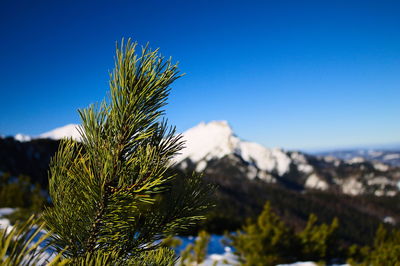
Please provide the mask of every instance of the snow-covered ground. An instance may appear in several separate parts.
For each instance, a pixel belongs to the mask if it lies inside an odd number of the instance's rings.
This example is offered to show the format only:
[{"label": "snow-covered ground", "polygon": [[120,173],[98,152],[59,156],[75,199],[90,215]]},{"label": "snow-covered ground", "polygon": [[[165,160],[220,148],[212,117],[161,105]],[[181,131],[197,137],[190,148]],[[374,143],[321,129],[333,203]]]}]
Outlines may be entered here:
[{"label": "snow-covered ground", "polygon": [[[6,218],[3,216],[9,215],[16,211],[18,209],[14,208],[0,208],[0,229],[4,229],[7,228],[7,232],[8,231],[12,230],[13,226],[9,223],[11,222]],[[47,265],[48,261],[49,261],[56,256],[50,249],[46,249],[40,256],[37,265]],[[31,246],[40,239],[43,235],[47,234],[46,230],[41,230],[35,237],[30,245]],[[45,242],[47,241],[43,241],[39,246],[41,248],[45,248],[47,243]]]},{"label": "snow-covered ground", "polygon": [[286,264],[280,264],[277,266],[317,266],[317,264],[313,262],[294,262],[296,263]]},{"label": "snow-covered ground", "polygon": [[[216,266],[217,265],[233,265],[237,264],[237,257],[233,253],[233,251],[231,247],[224,244],[223,241],[227,239],[223,236],[219,235],[211,235],[210,240],[207,251],[208,255],[205,262],[200,265],[204,266],[215,265],[214,263],[217,262]],[[176,249],[177,254],[180,254],[181,251],[185,249],[187,245],[195,242],[196,237],[191,236],[187,237],[178,237],[183,243],[178,247]]]},{"label": "snow-covered ground", "polygon": [[10,223],[9,219],[5,218],[4,216],[11,214],[17,209],[14,208],[0,208],[0,229],[9,228],[10,228]]},{"label": "snow-covered ground", "polygon": [[[238,261],[237,256],[233,254],[233,249],[229,246],[224,244],[223,241],[226,237],[219,235],[211,235],[210,240],[208,247],[208,255],[205,261],[200,265],[204,266],[219,265],[217,266],[230,265],[238,265]],[[8,215],[13,213],[17,209],[13,208],[0,208],[0,229],[3,229],[7,227],[11,229],[10,222],[8,219],[4,218],[4,215]],[[194,237],[178,237],[183,242],[176,250],[178,255],[188,244],[195,242],[196,238]],[[313,262],[297,262],[290,264],[283,264],[279,266],[316,266],[317,264]],[[42,257],[39,264],[41,265],[45,265],[47,260],[55,256],[54,254],[50,254],[49,252],[45,252]],[[47,232],[43,231],[35,238],[36,242],[42,235]],[[45,246],[44,242],[41,246]]]},{"label": "snow-covered ground", "polygon": [[[233,248],[229,246],[224,244],[224,240],[228,240],[224,236],[218,235],[211,235],[210,240],[207,251],[208,255],[205,261],[200,266],[209,266],[216,265],[220,266],[229,265],[240,265],[237,257],[233,252]],[[183,242],[176,250],[178,254],[189,244],[194,242],[196,238],[194,237],[178,237]],[[297,262],[286,264],[281,264],[277,266],[317,266],[318,264],[314,262],[308,261],[303,262]],[[336,264],[338,265],[330,265],[333,266],[350,266],[345,264],[340,264],[342,265]]]}]

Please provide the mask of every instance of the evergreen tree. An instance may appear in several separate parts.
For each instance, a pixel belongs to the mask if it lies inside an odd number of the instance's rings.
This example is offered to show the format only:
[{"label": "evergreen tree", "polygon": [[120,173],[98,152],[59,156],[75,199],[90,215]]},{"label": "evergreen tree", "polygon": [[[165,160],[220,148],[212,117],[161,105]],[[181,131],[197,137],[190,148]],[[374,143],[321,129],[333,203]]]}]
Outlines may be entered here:
[{"label": "evergreen tree", "polygon": [[[44,234],[40,237],[41,231],[44,227],[43,223],[38,222],[32,215],[28,220],[23,223],[17,223],[11,228],[11,227],[0,229],[0,265],[6,266],[25,265],[34,265],[43,264],[46,260],[46,255],[44,254],[45,248],[39,246],[43,245],[49,234]],[[64,264],[59,261],[62,254],[61,252],[50,261],[47,261],[47,265],[56,265],[60,266]]]},{"label": "evergreen tree", "polygon": [[372,246],[359,247],[353,246],[351,251],[350,257],[348,261],[350,265],[370,265],[374,266],[383,265],[400,265],[400,231],[396,229],[389,231],[381,224],[378,228],[376,232],[374,242]]},{"label": "evergreen tree", "polygon": [[299,233],[298,236],[300,240],[301,246],[301,260],[328,261],[338,254],[339,248],[335,237],[335,233],[339,225],[338,219],[336,217],[329,226],[324,223],[320,225],[316,224],[318,219],[315,214],[310,214],[307,224],[304,230]]},{"label": "evergreen tree", "polygon": [[330,225],[324,224],[317,225],[317,217],[313,214],[310,215],[306,227],[298,233],[295,233],[293,229],[287,226],[272,210],[269,202],[267,202],[261,214],[254,223],[249,223],[240,231],[235,234],[228,235],[234,248],[239,258],[244,265],[274,265],[282,263],[289,263],[301,260],[322,261],[326,262],[338,255],[339,247],[335,233],[338,226],[338,220],[334,219]]},{"label": "evergreen tree", "polygon": [[198,265],[205,261],[207,254],[208,246],[210,239],[210,235],[205,231],[203,230],[199,232],[198,236],[195,241],[194,244],[188,244],[185,249],[181,252],[180,265],[184,266],[185,265]]},{"label": "evergreen tree", "polygon": [[209,206],[208,197],[212,191],[210,186],[203,184],[201,177],[194,175],[177,181],[175,174],[171,172],[172,158],[184,147],[180,136],[175,134],[175,129],[167,126],[162,108],[166,105],[171,83],[180,77],[177,65],[159,55],[158,50],[152,50],[147,46],[141,49],[141,55],[136,54],[137,45],[129,40],[116,48],[115,67],[110,76],[110,92],[109,99],[79,111],[82,121],[80,130],[82,141],[78,142],[71,139],[64,139],[50,164],[49,192],[54,206],[45,210],[44,219],[49,230],[53,231],[51,243],[58,252],[62,251],[69,263],[83,265],[100,265],[104,264],[123,265],[168,265],[173,263],[175,259],[173,250],[161,246],[159,240],[187,229],[203,217],[202,213]]},{"label": "evergreen tree", "polygon": [[38,214],[42,212],[47,201],[42,193],[40,185],[37,183],[33,185],[28,176],[21,175],[18,177],[12,177],[7,173],[0,173],[0,207],[11,207],[16,209],[12,214],[6,215],[6,218],[10,220],[12,224],[16,221],[25,221],[33,214]]},{"label": "evergreen tree", "polygon": [[278,216],[271,209],[270,203],[268,201],[264,207],[263,211],[257,219],[255,223],[250,223],[244,226],[243,230],[229,236],[231,243],[236,250],[236,254],[238,255],[241,262],[245,265],[275,265],[281,263],[292,262],[297,252],[294,234],[292,230],[285,225]]}]

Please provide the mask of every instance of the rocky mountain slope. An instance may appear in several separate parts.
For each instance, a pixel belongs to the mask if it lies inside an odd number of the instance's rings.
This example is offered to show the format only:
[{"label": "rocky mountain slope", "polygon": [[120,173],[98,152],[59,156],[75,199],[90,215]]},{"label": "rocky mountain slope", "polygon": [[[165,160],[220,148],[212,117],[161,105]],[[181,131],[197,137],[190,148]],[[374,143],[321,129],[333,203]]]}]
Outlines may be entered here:
[{"label": "rocky mountain slope", "polygon": [[[186,141],[186,148],[175,158],[176,168],[179,174],[186,175],[194,171],[203,172],[204,178],[218,186],[215,197],[216,207],[210,214],[204,227],[212,232],[221,233],[225,230],[237,230],[248,217],[254,217],[258,215],[266,201],[270,201],[275,210],[287,223],[299,228],[303,227],[310,213],[315,213],[326,223],[338,216],[341,224],[339,236],[350,243],[366,243],[371,240],[379,223],[390,221],[390,225],[400,223],[400,192],[398,194],[399,168],[385,163],[358,158],[342,159],[327,155],[316,156],[296,151],[287,151],[277,148],[270,149],[256,143],[243,140],[236,136],[227,122],[221,121],[214,121],[207,123],[202,123],[184,132],[183,137]],[[0,139],[0,172],[9,172],[15,176],[22,174],[29,175],[34,182],[39,182],[46,188],[48,165],[51,157],[57,149],[61,137],[71,137],[79,141],[77,125],[69,125],[34,137],[22,135]]]},{"label": "rocky mountain slope", "polygon": [[364,149],[354,149],[340,150],[320,152],[316,153],[316,155],[323,156],[330,156],[338,158],[345,160],[349,160],[368,161],[379,162],[396,167],[400,167],[400,148],[395,146],[394,147],[383,149],[376,148]]},{"label": "rocky mountain slope", "polygon": [[244,178],[261,180],[270,183],[274,183],[298,190],[311,189],[340,192],[351,195],[357,195],[365,193],[370,193],[380,196],[384,195],[393,196],[399,192],[400,170],[387,164],[374,161],[361,160],[356,158],[345,160],[329,156],[314,156],[295,151],[287,151],[277,148],[270,149],[253,142],[244,141],[235,135],[232,129],[226,121],[215,121],[208,123],[202,123],[184,132],[183,137],[186,142],[186,147],[179,156],[174,159],[181,169],[192,169],[199,172],[215,172],[215,166],[221,164],[234,165]]},{"label": "rocky mountain slope", "polygon": [[[393,196],[399,192],[400,169],[392,164],[386,164],[376,160],[368,160],[359,156],[346,158],[338,156],[324,155],[315,156],[296,151],[288,151],[278,148],[267,148],[257,143],[243,140],[236,136],[227,121],[214,121],[207,123],[202,123],[184,132],[183,137],[186,143],[185,147],[175,159],[178,169],[218,174],[216,168],[235,166],[236,171],[244,178],[252,180],[256,179],[268,183],[272,183],[296,190],[317,190],[337,192],[351,195],[368,194]],[[15,140],[29,146],[29,142],[37,143],[44,139],[58,140],[64,137],[71,137],[76,140],[81,139],[78,130],[79,125],[70,124],[34,137],[19,134],[15,136]]]}]

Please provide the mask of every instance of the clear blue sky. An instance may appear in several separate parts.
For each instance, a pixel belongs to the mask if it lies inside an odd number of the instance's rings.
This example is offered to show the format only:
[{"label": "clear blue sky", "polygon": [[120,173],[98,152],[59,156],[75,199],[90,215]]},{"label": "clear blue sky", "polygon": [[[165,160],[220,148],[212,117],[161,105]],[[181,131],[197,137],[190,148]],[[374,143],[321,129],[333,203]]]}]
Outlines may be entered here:
[{"label": "clear blue sky", "polygon": [[174,84],[167,111],[169,121],[182,131],[202,121],[228,120],[239,137],[269,146],[280,146],[291,149],[337,147],[400,142],[400,1],[171,1],[32,1],[18,1],[4,0],[0,9],[0,88],[1,92],[0,135],[22,133],[35,135],[69,123],[80,123],[76,110],[103,99],[108,89],[108,71],[112,69],[115,42],[123,37],[130,37],[142,44],[149,42],[153,48],[160,47],[162,53],[179,61],[181,71],[188,74]]}]

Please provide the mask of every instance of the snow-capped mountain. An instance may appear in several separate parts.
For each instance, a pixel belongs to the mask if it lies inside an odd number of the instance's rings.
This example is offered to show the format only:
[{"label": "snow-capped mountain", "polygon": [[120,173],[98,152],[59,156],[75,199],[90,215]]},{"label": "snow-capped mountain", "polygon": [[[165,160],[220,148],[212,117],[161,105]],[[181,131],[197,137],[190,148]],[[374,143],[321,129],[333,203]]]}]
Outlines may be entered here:
[{"label": "snow-capped mountain", "polygon": [[185,160],[189,160],[193,163],[197,164],[196,170],[201,171],[206,167],[207,161],[220,159],[227,155],[234,154],[241,157],[247,164],[261,170],[271,172],[276,171],[280,176],[288,172],[291,160],[283,150],[277,148],[273,149],[268,149],[257,143],[244,141],[240,139],[234,134],[232,129],[226,121],[214,121],[209,123],[201,123],[183,133],[183,138],[186,143],[186,148],[182,150],[181,154],[174,159],[179,163]]},{"label": "snow-capped mountain", "polygon": [[345,194],[356,195],[366,193],[372,193],[378,196],[387,195],[395,195],[398,191],[397,183],[400,178],[400,172],[386,164],[368,161],[360,158],[347,161],[330,156],[317,157],[299,152],[287,151],[277,148],[270,149],[257,143],[242,140],[234,134],[233,130],[226,121],[214,121],[207,123],[202,123],[182,133],[183,138],[186,142],[186,148],[182,150],[180,154],[174,160],[181,169],[190,169],[214,176],[223,175],[227,168],[233,168],[244,178],[262,180],[271,183],[276,183],[299,189],[311,189],[340,191]]},{"label": "snow-capped mountain", "polygon": [[79,126],[78,124],[68,124],[68,125],[61,127],[55,129],[44,133],[38,136],[40,137],[37,138],[50,138],[48,139],[58,140],[66,137],[70,137],[75,140],[79,140],[82,138],[81,137],[78,130]]},{"label": "snow-capped mountain", "polygon": [[14,139],[20,142],[26,142],[30,141],[34,139],[46,139],[59,140],[63,138],[67,138],[69,137],[75,140],[76,140],[80,141],[81,137],[78,130],[79,126],[78,124],[70,124],[63,126],[41,134],[40,135],[35,137],[19,133],[14,136]]},{"label": "snow-capped mountain", "polygon": [[[386,195],[395,195],[399,192],[400,168],[376,160],[371,161],[361,156],[343,159],[328,155],[315,156],[295,151],[288,151],[278,148],[268,148],[254,142],[245,141],[236,136],[227,121],[213,121],[208,123],[202,123],[182,133],[186,147],[174,159],[177,167],[183,170],[202,172],[206,175],[215,178],[222,178],[229,179],[227,172],[239,178],[245,178],[250,181],[255,179],[299,190],[308,189],[341,192],[345,194],[355,195],[369,193],[379,196]],[[20,134],[13,137],[20,142],[28,142],[32,139],[49,139],[56,140],[66,137],[71,137],[76,140],[80,140],[78,129],[79,125],[70,124],[42,134],[34,138]]]},{"label": "snow-capped mountain", "polygon": [[361,160],[365,160],[378,162],[383,163],[388,165],[400,167],[400,148],[384,149],[375,148],[373,149],[354,149],[342,150],[328,151],[316,153],[317,155],[326,156],[331,156],[342,159],[348,161]]}]

